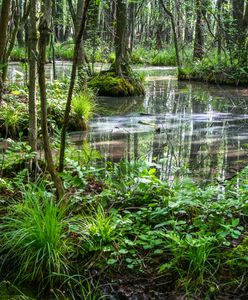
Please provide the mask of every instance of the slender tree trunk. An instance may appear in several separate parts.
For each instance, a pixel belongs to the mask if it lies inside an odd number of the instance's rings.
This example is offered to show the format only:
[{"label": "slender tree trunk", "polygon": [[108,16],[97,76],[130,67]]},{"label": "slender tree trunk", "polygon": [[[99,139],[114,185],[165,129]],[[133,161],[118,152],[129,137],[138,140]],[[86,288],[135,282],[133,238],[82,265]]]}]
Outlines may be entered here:
[{"label": "slender tree trunk", "polygon": [[199,59],[201,60],[203,58],[204,54],[204,42],[203,23],[203,9],[202,4],[203,6],[202,0],[196,0],[196,15],[195,34],[194,48],[193,59],[195,60]]},{"label": "slender tree trunk", "polygon": [[178,40],[176,30],[175,22],[173,14],[167,9],[163,1],[164,0],[160,0],[160,3],[165,13],[170,17],[172,29],[173,32],[174,44],[176,55],[178,69],[179,68],[181,67],[180,55],[179,53]]},{"label": "slender tree trunk", "polygon": [[[6,45],[6,48],[4,58],[5,63],[3,67],[2,79],[4,83],[6,81],[8,68],[8,62],[9,58],[14,47],[18,32],[21,26],[22,27],[23,27],[29,15],[30,9],[30,3],[27,3],[27,1],[24,1],[23,5],[23,9],[21,10],[20,9],[19,5],[17,5],[16,11],[13,17],[15,20],[15,25],[13,30],[10,30],[8,45]],[[23,15],[21,15],[21,11],[22,11]],[[13,3],[12,7],[14,5]]]},{"label": "slender tree trunk", "polygon": [[115,52],[116,56],[115,65],[115,69],[116,75],[122,77],[124,72],[128,71],[128,67],[127,46],[127,1],[125,0],[117,0],[116,21],[116,25],[115,46]]},{"label": "slender tree trunk", "polygon": [[219,62],[221,62],[221,58],[222,44],[222,34],[221,17],[221,9],[223,1],[221,0],[217,0],[216,9],[217,7],[217,27],[216,31],[217,47],[218,58]]},{"label": "slender tree trunk", "polygon": [[[78,0],[77,3],[77,7],[75,25],[75,43],[77,38],[77,37],[79,33],[81,24],[82,23],[83,15],[84,10],[85,0]],[[85,62],[84,51],[83,39],[81,39],[81,41],[78,55],[78,68],[81,68]]]},{"label": "slender tree trunk", "polygon": [[77,68],[78,64],[79,54],[82,38],[85,28],[88,8],[91,0],[85,0],[85,3],[83,11],[83,16],[81,22],[80,29],[77,36],[76,41],[74,48],[74,53],[72,69],[71,76],[70,84],[68,93],[66,107],[64,117],[64,121],[61,134],[60,156],[59,163],[59,170],[61,173],[64,169],[65,146],[66,142],[66,132],[68,125],[70,112],[71,110],[71,105],[76,78]]},{"label": "slender tree trunk", "polygon": [[0,20],[0,105],[2,101],[3,87],[4,82],[3,81],[3,74],[4,68],[6,63],[5,58],[7,44],[8,34],[8,25],[10,12],[11,4],[11,0],[3,0],[2,2]]},{"label": "slender tree trunk", "polygon": [[37,0],[30,0],[30,8],[29,31],[29,86],[28,84],[29,92],[29,141],[32,151],[35,152],[37,151],[37,113],[36,92],[36,84],[37,66],[36,62],[37,48],[37,35],[36,14],[36,10]]},{"label": "slender tree trunk", "polygon": [[39,46],[38,69],[38,74],[40,91],[41,113],[41,125],[44,149],[47,166],[49,172],[55,185],[57,197],[58,199],[62,199],[64,196],[64,189],[63,184],[55,168],[51,150],[48,131],[47,120],[47,100],[46,89],[45,70],[46,52],[46,48],[49,43],[49,39],[51,31],[51,21],[52,9],[51,4],[52,4],[50,0],[44,0],[42,3],[42,10],[43,14],[40,20],[39,29],[40,36],[39,41]]}]

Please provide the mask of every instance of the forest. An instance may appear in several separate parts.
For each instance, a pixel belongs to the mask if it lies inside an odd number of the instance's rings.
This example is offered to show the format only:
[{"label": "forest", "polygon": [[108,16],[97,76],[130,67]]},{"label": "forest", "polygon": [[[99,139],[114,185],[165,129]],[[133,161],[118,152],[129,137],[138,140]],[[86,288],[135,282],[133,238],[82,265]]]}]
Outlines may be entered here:
[{"label": "forest", "polygon": [[248,299],[248,36],[248,2],[244,0],[0,0],[0,300],[24,299],[56,300],[189,299]]}]

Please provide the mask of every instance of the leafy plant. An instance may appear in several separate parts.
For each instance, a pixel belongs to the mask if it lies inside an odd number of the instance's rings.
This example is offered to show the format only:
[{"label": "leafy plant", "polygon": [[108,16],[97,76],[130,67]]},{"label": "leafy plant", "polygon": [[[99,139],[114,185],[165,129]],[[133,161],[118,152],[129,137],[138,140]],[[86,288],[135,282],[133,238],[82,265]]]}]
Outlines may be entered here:
[{"label": "leafy plant", "polygon": [[4,171],[11,171],[15,169],[16,172],[18,170],[18,166],[23,167],[23,165],[35,157],[36,153],[32,152],[31,148],[28,144],[24,142],[20,142],[9,139],[5,140],[10,144],[9,148],[4,152],[0,161],[0,168]]}]

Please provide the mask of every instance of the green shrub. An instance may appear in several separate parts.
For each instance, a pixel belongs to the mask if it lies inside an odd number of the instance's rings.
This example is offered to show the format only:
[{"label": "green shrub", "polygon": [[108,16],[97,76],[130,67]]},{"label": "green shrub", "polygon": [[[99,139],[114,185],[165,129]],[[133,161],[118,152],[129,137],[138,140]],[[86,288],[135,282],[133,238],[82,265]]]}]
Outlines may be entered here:
[{"label": "green shrub", "polygon": [[175,66],[177,65],[176,56],[175,50],[173,48],[169,48],[169,49],[164,50],[160,52],[152,59],[151,64],[153,65],[170,66]]},{"label": "green shrub", "polygon": [[77,117],[77,118],[81,119],[83,118],[87,121],[91,118],[92,118],[94,111],[95,110],[97,105],[96,102],[96,97],[94,91],[91,89],[84,89],[84,90],[80,92],[80,93],[73,97],[72,102],[72,108]]},{"label": "green shrub", "polygon": [[10,58],[13,61],[21,61],[25,59],[26,57],[27,59],[27,50],[24,48],[14,47],[11,53]]}]

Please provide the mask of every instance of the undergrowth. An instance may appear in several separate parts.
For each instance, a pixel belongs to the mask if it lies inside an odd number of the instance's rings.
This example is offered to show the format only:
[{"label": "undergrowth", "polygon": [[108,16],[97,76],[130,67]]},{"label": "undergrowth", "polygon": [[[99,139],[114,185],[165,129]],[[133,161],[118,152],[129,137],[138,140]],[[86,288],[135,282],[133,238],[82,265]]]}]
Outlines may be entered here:
[{"label": "undergrowth", "polygon": [[[129,162],[123,161],[114,165],[109,164],[107,168],[88,166],[73,156],[69,157],[70,150],[67,155],[67,167],[62,176],[69,198],[68,206],[64,207],[54,201],[53,187],[45,177],[36,186],[31,183],[27,173],[18,176],[13,186],[4,178],[2,194],[9,190],[21,190],[21,200],[14,197],[15,193],[10,194],[12,199],[1,203],[1,231],[0,235],[2,262],[2,266],[7,272],[2,273],[2,280],[12,281],[16,285],[24,284],[28,282],[40,282],[38,293],[49,292],[45,287],[51,286],[59,293],[64,290],[78,295],[92,289],[91,297],[102,297],[100,290],[111,294],[111,288],[102,288],[106,282],[111,286],[111,281],[114,277],[118,285],[116,293],[120,293],[119,284],[133,273],[137,277],[168,280],[173,279],[170,285],[170,290],[181,290],[185,295],[201,297],[209,296],[214,297],[221,293],[226,283],[232,289],[247,289],[247,282],[244,278],[241,285],[238,281],[247,271],[246,255],[247,243],[247,216],[248,212],[247,195],[247,167],[239,177],[239,186],[235,180],[226,183],[224,192],[220,192],[219,186],[214,184],[201,187],[191,179],[175,180],[173,185],[159,179],[154,168],[148,166],[142,161]],[[85,280],[93,271],[94,275],[89,286]],[[76,280],[75,288],[68,288]],[[165,293],[168,286],[161,289]],[[238,280],[232,281],[233,276]]]}]

